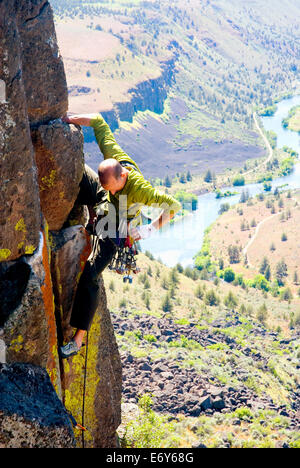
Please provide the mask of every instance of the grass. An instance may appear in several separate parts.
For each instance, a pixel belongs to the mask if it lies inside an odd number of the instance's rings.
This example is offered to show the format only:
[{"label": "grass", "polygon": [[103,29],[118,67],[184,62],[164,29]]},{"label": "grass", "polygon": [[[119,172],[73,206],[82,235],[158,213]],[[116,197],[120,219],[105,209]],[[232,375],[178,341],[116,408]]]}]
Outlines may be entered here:
[{"label": "grass", "polygon": [[[169,317],[177,327],[188,326],[191,322],[200,330],[207,331],[217,343],[204,346],[183,333],[169,342],[162,342],[154,338],[155,326],[150,332],[136,326],[136,329],[117,336],[120,353],[129,353],[138,358],[149,358],[153,361],[164,359],[177,362],[180,367],[191,368],[216,386],[226,385],[238,389],[242,385],[260,397],[268,396],[278,406],[285,405],[290,408],[291,394],[299,384],[296,367],[300,351],[298,342],[284,342],[295,332],[289,328],[292,305],[281,301],[277,297],[267,296],[261,291],[210,279],[201,279],[201,272],[195,273],[194,279],[184,274],[186,270],[178,268],[176,272],[155,259],[148,252],[140,254],[139,261],[142,271],[134,280],[132,285],[124,285],[121,277],[107,270],[103,273],[110,309],[121,318],[125,309],[127,319],[133,321],[139,318],[153,317],[158,321]],[[190,447],[202,444],[208,447],[258,448],[281,446],[299,447],[299,432],[291,428],[289,419],[267,409],[255,411],[242,407],[231,413],[216,413],[193,418],[177,415],[172,422],[172,430],[169,425],[169,420],[157,413],[152,425],[142,424],[146,432],[139,431],[138,447],[143,447],[146,442],[161,447]],[[176,283],[173,293],[171,314],[162,311],[162,297],[172,289],[172,281]],[[220,301],[215,307],[205,304],[205,294],[213,289]],[[260,324],[256,314],[263,304],[267,304],[268,316],[265,325]],[[232,304],[233,310],[224,305],[230,291],[237,302]],[[150,433],[155,434],[156,429],[164,434],[155,442]],[[128,423],[126,416],[120,430],[123,435]],[[145,304],[145,283],[151,304]],[[135,417],[130,427],[138,428]],[[230,346],[226,341],[226,336],[232,340]],[[138,436],[131,435],[131,443]],[[276,330],[280,323],[281,331]],[[124,304],[119,308],[120,300]]]},{"label": "grass", "polygon": [[[267,356],[272,356],[274,352],[274,339],[263,336],[251,335],[251,331],[257,327],[256,313],[260,306],[267,301],[269,314],[267,322],[270,329],[274,329],[280,322],[282,338],[290,336],[289,321],[289,305],[280,303],[278,299],[271,297],[265,298],[261,291],[255,290],[246,290],[222,282],[217,286],[206,280],[193,280],[178,272],[179,283],[176,287],[175,296],[172,300],[173,308],[171,314],[165,314],[162,310],[162,298],[165,292],[161,282],[162,277],[170,278],[170,269],[160,263],[141,254],[140,262],[144,265],[144,274],[151,266],[152,276],[146,275],[150,285],[149,291],[150,299],[150,311],[146,306],[143,299],[143,283],[141,279],[135,278],[134,283],[131,287],[123,286],[122,279],[108,271],[104,272],[105,284],[115,283],[115,292],[106,287],[111,310],[120,314],[119,304],[121,296],[126,302],[126,309],[131,317],[152,315],[159,319],[168,316],[178,325],[193,322],[202,329],[209,329],[211,333],[217,337],[223,334],[235,340],[236,344],[244,348],[250,347],[254,353],[261,352]],[[280,345],[276,352],[276,364],[273,363],[267,376],[251,360],[238,352],[233,354],[227,344],[221,341],[214,345],[203,347],[196,342],[183,336],[170,342],[153,348],[153,341],[147,332],[144,337],[140,331],[132,332],[126,331],[124,335],[117,337],[121,351],[129,350],[134,356],[150,356],[154,359],[165,356],[175,359],[179,349],[183,351],[187,360],[192,363],[200,372],[204,372],[207,367],[211,367],[211,375],[222,383],[230,383],[233,378],[231,363],[233,357],[243,366],[249,367],[249,375],[256,375],[258,386],[267,393],[278,394],[278,401],[286,399],[285,391],[280,390],[281,385],[293,386],[293,366],[287,365],[287,359],[293,351],[288,346],[285,352]],[[195,296],[195,289],[199,284],[204,291],[213,289],[221,300],[218,306],[207,306],[204,301]],[[229,291],[233,291],[238,303],[235,313],[225,307],[224,302]],[[239,315],[241,323],[222,328],[214,328],[213,324],[215,320],[222,320],[224,324],[232,322],[232,317],[234,313]],[[241,316],[239,312],[241,304],[252,305],[252,313]],[[160,279],[155,275],[159,270]],[[249,388],[253,384],[249,381]],[[139,278],[144,278],[142,273]]]},{"label": "grass", "polygon": [[[180,448],[204,446],[208,448],[273,448],[284,445],[299,449],[300,443],[299,433],[290,428],[290,421],[285,416],[279,416],[275,411],[263,410],[252,411],[244,406],[231,413],[208,416],[201,416],[197,418],[188,418],[180,415],[171,422],[160,416],[154,414],[150,407],[146,412],[139,409],[138,419],[129,421],[121,427],[120,433],[122,434],[123,446],[139,447],[144,448],[151,446],[151,448],[173,447]],[[140,401],[140,408],[145,399],[150,397],[145,395]]]}]

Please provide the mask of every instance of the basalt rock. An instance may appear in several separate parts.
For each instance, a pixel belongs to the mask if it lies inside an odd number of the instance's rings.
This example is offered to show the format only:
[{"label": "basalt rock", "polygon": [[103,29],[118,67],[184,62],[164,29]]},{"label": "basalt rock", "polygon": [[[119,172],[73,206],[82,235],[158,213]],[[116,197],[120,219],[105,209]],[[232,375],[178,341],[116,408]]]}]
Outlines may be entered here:
[{"label": "basalt rock", "polygon": [[46,125],[42,125],[32,129],[32,138],[35,150],[36,162],[38,170],[38,180],[39,184],[41,208],[48,224],[49,230],[60,230],[63,226],[73,206],[79,192],[79,185],[83,175],[84,167],[83,140],[82,132],[72,125],[63,124],[60,120],[56,120]]},{"label": "basalt rock", "polygon": [[[91,447],[112,447],[116,445],[115,431],[120,423],[120,408],[122,372],[119,353],[109,312],[107,308],[105,290],[102,278],[100,274],[98,279],[101,291],[102,302],[99,303],[86,345],[82,351],[72,359],[61,363],[62,375],[62,383],[66,407],[72,408],[72,412],[76,419],[82,420],[82,399],[85,394],[85,401],[92,401],[85,415],[86,424],[89,429],[90,436],[85,445]],[[51,235],[52,255],[51,265],[57,322],[60,323],[59,332],[59,342],[67,341],[73,336],[73,330],[69,325],[76,288],[86,262],[91,252],[91,240],[82,226],[71,226]],[[87,352],[86,385],[82,373],[77,369],[84,369],[86,354]]]},{"label": "basalt rock", "polygon": [[87,380],[84,415],[89,432],[86,444],[91,447],[115,447],[117,443],[115,433],[120,422],[121,404],[121,362],[106,301],[106,295],[101,274],[98,279],[102,293],[87,345],[74,359],[60,362],[57,347],[71,337],[73,330],[68,326],[77,285],[90,252],[90,239],[84,228],[86,219],[83,207],[74,206],[84,168],[83,141],[82,133],[77,127],[64,124],[60,118],[68,110],[67,87],[63,65],[57,45],[51,7],[46,0],[0,0],[0,363],[0,447],[68,447],[81,446],[81,434],[77,431],[74,436],[66,409],[80,422],[83,416],[82,401],[84,387],[85,349],[88,353]]},{"label": "basalt rock", "polygon": [[44,0],[29,0],[17,2],[17,7],[18,27],[21,41],[23,45],[22,50],[22,70],[27,103],[29,120],[31,124],[39,124],[42,122],[48,122],[65,114],[68,108],[68,96],[66,80],[63,62],[58,48],[52,10],[48,1]]},{"label": "basalt rock", "polygon": [[56,394],[46,371],[35,365],[17,363],[10,365],[0,364],[0,448],[74,448],[74,436],[72,426],[68,415]]},{"label": "basalt rock", "polygon": [[[98,281],[101,289],[102,302],[98,305],[86,345],[78,354],[68,361],[63,361],[63,375],[62,375],[66,407],[71,409],[73,416],[80,422],[82,417],[83,400],[87,406],[84,415],[85,424],[89,431],[89,436],[84,444],[88,448],[117,447],[116,430],[121,422],[121,409],[120,404],[122,393],[122,370],[119,353],[109,312],[107,308],[105,290],[103,280],[100,274]],[[86,352],[87,354],[87,365],[85,374],[85,366]]]},{"label": "basalt rock", "polygon": [[52,252],[51,259],[51,265],[57,320],[60,324],[59,330],[60,334],[59,339],[62,345],[63,340],[69,341],[73,335],[73,330],[69,325],[75,294],[79,280],[84,268],[86,262],[91,252],[91,243],[90,238],[83,226],[77,226],[69,227],[51,235]]},{"label": "basalt rock", "polygon": [[59,376],[59,367],[57,349],[57,339],[52,284],[50,272],[49,249],[44,231],[40,236],[39,248],[33,256],[24,257],[12,262],[0,263],[0,300],[1,304],[0,317],[0,324],[4,332],[3,337],[6,347],[6,359],[8,363],[19,362],[35,364],[47,369],[52,381],[61,397],[61,388]]},{"label": "basalt rock", "polygon": [[0,261],[13,260],[25,254],[33,252],[38,247],[41,218],[36,168],[34,161],[34,153],[30,133],[29,122],[27,112],[27,104],[22,73],[22,46],[17,24],[15,2],[8,2],[0,1],[0,8],[0,139],[0,177],[1,181],[0,188]]}]

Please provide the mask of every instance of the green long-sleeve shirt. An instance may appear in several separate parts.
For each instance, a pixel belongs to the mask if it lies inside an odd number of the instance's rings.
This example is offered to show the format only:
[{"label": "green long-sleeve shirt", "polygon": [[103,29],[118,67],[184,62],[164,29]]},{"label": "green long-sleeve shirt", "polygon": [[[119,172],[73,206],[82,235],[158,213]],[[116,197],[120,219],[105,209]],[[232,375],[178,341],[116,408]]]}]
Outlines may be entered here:
[{"label": "green long-sleeve shirt", "polygon": [[[142,206],[153,206],[170,209],[170,211],[176,213],[181,209],[181,205],[176,199],[153,188],[149,182],[145,180],[138,166],[133,159],[126,154],[117,143],[108,125],[100,114],[91,120],[91,127],[93,127],[96,139],[100,149],[103,154],[105,159],[113,158],[123,163],[129,172],[126,184],[122,190],[113,195],[109,193],[109,200],[115,207],[117,214],[119,214],[119,209],[122,202],[121,196],[126,196],[127,204],[127,218],[131,219],[138,215]],[[125,165],[128,161],[128,166]]]}]

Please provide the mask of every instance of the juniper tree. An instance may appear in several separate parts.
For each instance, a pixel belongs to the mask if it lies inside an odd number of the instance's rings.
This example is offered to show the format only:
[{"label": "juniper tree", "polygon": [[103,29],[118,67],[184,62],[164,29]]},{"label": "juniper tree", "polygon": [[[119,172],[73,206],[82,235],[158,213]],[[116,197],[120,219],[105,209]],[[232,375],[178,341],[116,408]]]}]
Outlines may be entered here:
[{"label": "juniper tree", "polygon": [[264,326],[266,323],[266,321],[268,317],[268,313],[267,308],[265,302],[259,309],[257,313],[257,318]]},{"label": "juniper tree", "polygon": [[228,251],[229,259],[230,264],[235,264],[240,262],[240,252],[238,247],[236,246],[231,245],[228,247]]},{"label": "juniper tree", "polygon": [[233,295],[232,291],[229,291],[228,295],[225,297],[224,302],[225,306],[234,310],[235,308],[238,304],[238,300],[234,294]]},{"label": "juniper tree", "polygon": [[171,298],[168,292],[163,299],[162,304],[162,310],[165,312],[171,312],[172,308]]},{"label": "juniper tree", "polygon": [[288,270],[287,265],[283,259],[277,263],[276,268],[276,278],[280,286],[284,285],[284,281],[285,279],[288,275]]},{"label": "juniper tree", "polygon": [[263,257],[259,270],[259,272],[263,275],[265,275],[266,269],[271,266],[270,265],[268,258],[266,257],[267,256]]},{"label": "juniper tree", "polygon": [[296,270],[294,273],[293,281],[295,285],[296,284],[297,286],[298,282],[298,274]]}]

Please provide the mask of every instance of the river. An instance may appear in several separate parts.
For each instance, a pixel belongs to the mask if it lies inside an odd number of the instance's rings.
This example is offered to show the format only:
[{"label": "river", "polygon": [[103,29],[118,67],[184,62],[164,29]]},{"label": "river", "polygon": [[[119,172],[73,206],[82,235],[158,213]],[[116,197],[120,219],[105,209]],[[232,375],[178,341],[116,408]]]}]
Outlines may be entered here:
[{"label": "river", "polygon": [[[141,242],[142,251],[150,251],[156,259],[161,259],[163,263],[173,268],[179,262],[185,267],[189,265],[193,265],[193,257],[200,250],[202,246],[205,230],[217,219],[221,204],[227,202],[231,205],[237,204],[240,199],[240,193],[244,190],[248,190],[251,197],[264,191],[263,184],[249,184],[242,187],[233,187],[223,188],[239,193],[231,197],[218,199],[217,200],[214,193],[208,193],[198,197],[198,208],[191,215],[156,233],[150,238]],[[300,104],[300,95],[287,99],[283,100],[277,104],[277,111],[273,116],[261,118],[265,129],[274,131],[277,135],[277,147],[281,148],[286,145],[298,152],[300,154],[300,135],[281,126],[282,119],[287,117],[289,110],[293,107]],[[288,185],[284,188],[300,188],[300,162],[295,164],[293,172],[288,176],[277,178],[272,181],[272,190],[283,185]]]}]

